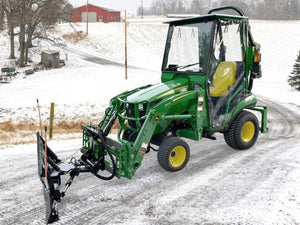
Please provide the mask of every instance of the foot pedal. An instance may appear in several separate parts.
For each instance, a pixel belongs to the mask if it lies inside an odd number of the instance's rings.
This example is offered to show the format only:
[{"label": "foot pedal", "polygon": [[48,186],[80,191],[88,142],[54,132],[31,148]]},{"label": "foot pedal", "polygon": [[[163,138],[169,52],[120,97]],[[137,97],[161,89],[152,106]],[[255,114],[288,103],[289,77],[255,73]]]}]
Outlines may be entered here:
[{"label": "foot pedal", "polygon": [[212,140],[216,140],[216,137],[215,137],[210,134],[206,134],[202,137]]}]

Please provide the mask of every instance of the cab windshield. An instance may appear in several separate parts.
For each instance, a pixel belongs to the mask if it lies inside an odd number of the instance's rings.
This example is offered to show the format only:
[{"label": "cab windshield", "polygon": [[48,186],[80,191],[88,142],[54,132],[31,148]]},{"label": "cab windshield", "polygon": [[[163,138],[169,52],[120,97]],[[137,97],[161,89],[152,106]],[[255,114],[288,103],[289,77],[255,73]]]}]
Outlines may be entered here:
[{"label": "cab windshield", "polygon": [[187,72],[202,73],[205,71],[207,62],[208,55],[208,51],[210,44],[213,26],[213,20],[208,22],[196,23],[184,25],[176,25],[170,26],[168,35],[167,46],[165,54],[165,58],[163,68],[164,71],[178,71]]}]

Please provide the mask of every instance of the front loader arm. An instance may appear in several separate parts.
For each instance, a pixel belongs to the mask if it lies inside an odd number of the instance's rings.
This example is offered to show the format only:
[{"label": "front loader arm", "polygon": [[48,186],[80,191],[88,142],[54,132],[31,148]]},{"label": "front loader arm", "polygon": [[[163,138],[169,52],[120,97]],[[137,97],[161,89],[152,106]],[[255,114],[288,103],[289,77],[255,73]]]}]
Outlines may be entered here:
[{"label": "front loader arm", "polygon": [[[153,107],[148,114],[142,127],[140,130],[138,135],[130,151],[134,157],[131,158],[133,163],[133,170],[135,171],[140,167],[141,163],[149,145],[155,130],[157,126],[161,122],[165,120],[171,121],[178,120],[193,120],[194,124],[197,124],[197,119],[199,119],[197,115],[197,103],[199,91],[186,91],[188,92],[183,92],[179,94],[174,95],[162,101]],[[177,113],[176,107],[177,109],[183,102],[188,103],[192,103],[191,108],[193,109],[184,114]]]}]

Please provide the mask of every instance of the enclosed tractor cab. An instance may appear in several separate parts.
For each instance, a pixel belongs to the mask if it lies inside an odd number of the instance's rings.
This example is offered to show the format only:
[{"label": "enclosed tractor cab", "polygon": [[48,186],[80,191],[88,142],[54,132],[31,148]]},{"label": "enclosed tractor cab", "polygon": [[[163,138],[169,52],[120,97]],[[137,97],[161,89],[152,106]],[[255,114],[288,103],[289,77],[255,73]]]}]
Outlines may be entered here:
[{"label": "enclosed tractor cab", "polygon": [[[52,222],[58,219],[56,205],[61,199],[72,182],[74,177],[83,172],[89,172],[101,179],[108,180],[114,177],[122,177],[131,178],[141,165],[146,153],[152,149],[157,151],[157,157],[159,165],[166,170],[174,172],[183,169],[189,160],[190,152],[188,144],[182,137],[198,141],[203,138],[215,139],[214,132],[223,133],[226,143],[231,147],[238,150],[243,150],[252,147],[257,139],[260,130],[263,133],[267,132],[267,108],[263,106],[257,106],[257,99],[251,92],[253,84],[253,79],[261,77],[260,60],[260,47],[252,38],[248,19],[240,9],[232,6],[213,9],[205,16],[184,19],[168,22],[169,26],[162,67],[161,83],[156,85],[149,85],[125,92],[112,98],[103,118],[97,127],[83,125],[83,145],[81,149],[82,155],[79,159],[72,160],[68,163],[62,163],[51,149],[47,147],[43,138],[38,133],[38,146],[39,174],[44,185],[44,189],[47,211],[46,217],[48,222]],[[215,14],[218,10],[230,9],[236,11],[239,15],[231,15]],[[112,126],[116,123],[120,124],[117,138],[113,138],[110,134]],[[60,184],[60,176],[70,174],[70,178],[63,188]],[[253,114],[254,110],[260,116],[260,120]]]}]

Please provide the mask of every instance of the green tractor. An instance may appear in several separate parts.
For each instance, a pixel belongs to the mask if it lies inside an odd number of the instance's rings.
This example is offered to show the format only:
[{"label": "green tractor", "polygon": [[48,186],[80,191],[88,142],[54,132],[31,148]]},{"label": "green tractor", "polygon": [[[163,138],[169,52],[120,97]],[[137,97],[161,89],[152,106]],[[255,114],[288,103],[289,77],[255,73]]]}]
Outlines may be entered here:
[{"label": "green tractor", "polygon": [[[231,147],[238,150],[244,150],[254,146],[260,132],[267,133],[267,108],[263,106],[257,106],[257,99],[251,92],[254,78],[261,78],[260,56],[260,45],[254,42],[251,32],[248,19],[240,9],[230,6],[210,10],[207,15],[168,22],[169,27],[162,66],[161,84],[144,86],[120,94],[112,98],[103,118],[96,128],[91,125],[82,126],[83,134],[82,157],[63,164],[48,146],[40,134],[37,134],[39,175],[43,184],[47,209],[46,219],[49,223],[58,220],[56,203],[60,201],[76,176],[83,172],[90,172],[100,179],[107,180],[117,177],[125,177],[130,179],[141,165],[146,153],[152,149],[157,151],[157,159],[160,166],[168,171],[175,172],[184,168],[188,162],[190,154],[188,143],[181,138],[186,138],[197,141],[203,138],[215,140],[214,133],[223,133],[226,143]],[[60,187],[61,180],[59,176],[67,174],[71,175],[64,188]],[[216,14],[215,12],[229,9],[236,11],[239,15],[232,15]],[[111,128],[116,123],[120,124],[117,137],[110,136]],[[254,112],[260,115],[260,122]]]}]

